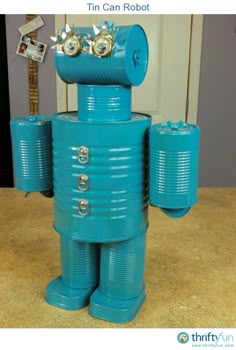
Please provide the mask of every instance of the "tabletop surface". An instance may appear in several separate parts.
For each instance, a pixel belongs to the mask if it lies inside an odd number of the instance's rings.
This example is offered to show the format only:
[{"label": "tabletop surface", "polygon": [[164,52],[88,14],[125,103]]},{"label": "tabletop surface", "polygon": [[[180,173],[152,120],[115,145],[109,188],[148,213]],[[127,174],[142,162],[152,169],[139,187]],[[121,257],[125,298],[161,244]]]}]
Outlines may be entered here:
[{"label": "tabletop surface", "polygon": [[114,328],[122,327],[135,328],[236,328],[236,322],[236,204],[236,188],[199,188],[199,201],[184,218],[176,219],[169,218],[157,208],[150,207],[149,215],[150,225],[148,229],[145,274],[147,298],[135,319],[130,323],[116,324],[96,319],[89,315],[87,306],[77,311],[66,311],[47,304],[45,300],[45,288],[48,282],[60,274],[59,238],[53,227],[53,199],[46,198],[37,193],[33,193],[25,199],[24,193],[15,189],[0,188],[0,298],[1,302],[0,313],[0,327],[17,328]]}]

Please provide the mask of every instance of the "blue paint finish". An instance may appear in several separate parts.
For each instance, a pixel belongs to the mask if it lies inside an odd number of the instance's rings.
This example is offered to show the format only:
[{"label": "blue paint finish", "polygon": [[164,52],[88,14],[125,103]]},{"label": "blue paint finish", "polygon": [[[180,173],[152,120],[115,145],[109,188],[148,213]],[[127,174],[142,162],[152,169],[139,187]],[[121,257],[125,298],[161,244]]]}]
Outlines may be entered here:
[{"label": "blue paint finish", "polygon": [[60,251],[61,257],[62,277],[63,283],[69,287],[74,288],[84,288],[93,287],[97,285],[99,276],[99,246],[95,244],[91,244],[86,242],[80,242],[69,238],[64,236],[60,236]]},{"label": "blue paint finish", "polygon": [[110,243],[105,243],[101,245],[100,278],[99,291],[107,296],[118,299],[131,299],[136,297],[140,294],[144,287],[144,265],[146,241],[146,230],[145,232],[132,238],[132,239],[120,242]]},{"label": "blue paint finish", "polygon": [[[146,231],[148,224],[148,195],[147,162],[148,152],[147,143],[148,131],[151,121],[150,116],[144,114],[134,113],[131,120],[122,122],[102,123],[89,123],[78,120],[75,112],[68,112],[53,118],[52,126],[53,134],[53,147],[55,216],[54,227],[61,234],[80,241],[95,242],[110,242],[124,240]],[[82,164],[78,161],[78,151],[81,146],[86,146],[89,151],[88,163]],[[79,190],[78,179],[81,174],[88,176],[88,190]],[[86,200],[89,204],[88,215],[84,216],[79,213],[78,205],[81,200]]]},{"label": "blue paint finish", "polygon": [[167,215],[174,217],[179,217],[184,215],[188,212],[189,208],[197,202],[198,172],[199,145],[200,135],[200,130],[198,126],[181,122],[176,123],[167,122],[153,125],[150,129],[150,162],[149,183],[150,181],[149,196],[150,204],[161,207]]},{"label": "blue paint finish", "polygon": [[89,309],[89,313],[93,316],[107,321],[119,323],[124,323],[132,321],[135,317],[140,309],[146,298],[145,285],[143,289],[137,297],[130,299],[114,299],[116,298],[106,296],[100,292],[100,289],[96,289],[90,298]]},{"label": "blue paint finish", "polygon": [[93,122],[109,122],[127,120],[131,118],[131,86],[113,85],[86,85],[78,84],[78,119],[85,121]]},{"label": "blue paint finish", "polygon": [[12,143],[14,172],[15,187],[26,192],[43,191],[47,191],[52,189],[52,154],[51,147],[52,149],[51,128],[51,118],[44,116],[31,116],[28,115],[12,119],[10,123]]},{"label": "blue paint finish", "polygon": [[63,280],[61,275],[59,276],[50,282],[49,282],[46,288],[46,296],[45,298],[48,303],[54,306],[67,310],[77,310],[82,308],[89,303],[90,296],[93,292],[95,288],[94,287],[82,288],[72,288],[66,285]]},{"label": "blue paint finish", "polygon": [[91,296],[90,298],[89,311],[91,315],[113,322],[128,322],[133,319],[142,305],[146,297],[144,278],[144,269],[146,242],[146,232],[143,233],[129,240],[113,243],[105,243],[101,245],[100,280],[99,286]]},{"label": "blue paint finish", "polygon": [[[65,82],[78,84],[78,111],[73,112],[57,113],[50,118],[35,116],[20,117],[11,122],[13,150],[17,187],[26,191],[49,191],[52,185],[51,162],[53,156],[54,216],[54,227],[60,235],[61,275],[49,283],[46,288],[46,299],[49,304],[68,310],[76,310],[89,303],[89,311],[92,316],[113,322],[127,322],[133,319],[145,300],[144,266],[145,258],[146,234],[148,223],[148,194],[152,205],[159,206],[163,212],[172,217],[180,217],[186,214],[197,199],[198,159],[200,130],[197,126],[181,122],[175,123],[168,122],[151,126],[151,116],[140,113],[131,113],[131,85],[139,85],[145,77],[148,60],[148,45],[144,31],[139,25],[120,27],[116,34],[114,48],[111,57],[99,58],[84,52],[75,57],[69,57],[57,51],[55,55],[55,62],[58,73]],[[91,28],[74,28],[80,36],[93,33]],[[51,156],[51,141],[53,151]]]},{"label": "blue paint finish", "polygon": [[[127,85],[132,85],[136,86],[141,84],[145,77],[147,71],[148,61],[148,44],[145,32],[141,26],[137,25],[131,26],[122,26],[116,27],[119,29],[115,35],[115,46],[120,48],[118,49],[114,49],[112,55],[108,57],[100,58],[82,51],[80,55],[73,57],[67,56],[63,53],[55,51],[55,65],[58,73],[62,80],[68,83],[93,84],[105,84],[110,85],[114,84]],[[76,27],[72,28],[82,37],[88,34],[95,35],[91,27],[80,28]]]},{"label": "blue paint finish", "polygon": [[131,239],[122,242],[108,243],[101,244],[100,278],[99,286],[91,296],[90,300],[89,311],[91,315],[113,322],[129,322],[134,318],[144,301],[146,297],[144,279],[145,250],[146,246],[146,231],[140,234]]},{"label": "blue paint finish", "polygon": [[99,277],[99,260],[100,258],[99,245],[91,243],[77,241],[61,235],[60,240],[61,270],[61,276],[59,276],[53,280],[47,285],[46,292],[46,301],[50,304],[68,310],[76,310],[83,307],[89,303],[90,296],[98,285]]}]

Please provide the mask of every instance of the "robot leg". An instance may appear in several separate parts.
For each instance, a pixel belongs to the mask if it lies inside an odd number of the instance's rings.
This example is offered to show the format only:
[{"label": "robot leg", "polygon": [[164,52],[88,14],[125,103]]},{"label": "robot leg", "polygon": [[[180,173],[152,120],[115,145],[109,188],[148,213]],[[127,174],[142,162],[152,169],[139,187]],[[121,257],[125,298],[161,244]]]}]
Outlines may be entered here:
[{"label": "robot leg", "polygon": [[79,309],[88,304],[90,296],[98,284],[99,266],[99,245],[92,243],[82,242],[60,235],[61,259],[61,264],[62,274],[48,284],[46,290],[46,300],[48,303],[61,308],[71,310]]},{"label": "robot leg", "polygon": [[100,275],[100,281],[99,286],[93,294],[91,295],[89,309],[90,314],[95,317],[114,322],[130,322],[135,316],[143,303],[145,299],[144,270],[146,233],[143,233],[128,240],[114,243],[105,243],[101,244]]}]

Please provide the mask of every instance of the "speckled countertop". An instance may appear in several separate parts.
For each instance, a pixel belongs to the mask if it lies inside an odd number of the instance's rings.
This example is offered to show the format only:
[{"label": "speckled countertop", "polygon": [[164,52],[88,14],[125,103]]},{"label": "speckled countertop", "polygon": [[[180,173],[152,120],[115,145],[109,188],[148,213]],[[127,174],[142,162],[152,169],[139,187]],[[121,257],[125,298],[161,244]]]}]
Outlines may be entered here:
[{"label": "speckled countertop", "polygon": [[52,227],[53,217],[53,199],[47,199],[36,193],[31,194],[28,198],[24,198],[24,193],[17,190],[1,188],[0,194],[0,327],[29,328],[37,327],[105,328],[131,327],[180,328],[203,328],[207,327],[236,328],[236,188],[199,188],[199,203],[191,209],[188,215],[180,219],[170,219],[157,208],[150,208],[150,226],[148,231],[145,276],[147,291],[147,299],[134,320],[126,324],[114,324],[91,317],[88,313],[87,307],[77,311],[67,311],[48,305],[44,300],[46,284],[60,273],[59,244],[58,235]]}]

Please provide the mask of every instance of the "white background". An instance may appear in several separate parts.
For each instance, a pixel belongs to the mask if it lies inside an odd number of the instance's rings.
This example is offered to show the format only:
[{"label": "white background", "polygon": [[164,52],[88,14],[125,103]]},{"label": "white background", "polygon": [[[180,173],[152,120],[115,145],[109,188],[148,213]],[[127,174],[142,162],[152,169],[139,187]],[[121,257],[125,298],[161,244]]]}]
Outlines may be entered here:
[{"label": "white background", "polygon": [[[217,347],[220,349],[236,349],[236,331],[232,329],[126,329],[107,329],[69,329],[65,330],[57,329],[43,329],[39,330],[35,329],[23,330],[18,329],[10,330],[0,330],[1,348],[5,350],[11,349],[38,350],[46,349],[65,350],[84,350],[88,349],[99,350],[146,350],[183,350],[196,349],[191,344],[201,344],[201,342],[192,342],[191,335],[196,333],[204,335],[206,333],[210,332],[214,334],[218,334],[222,332],[226,335],[232,335],[234,338],[234,347]],[[180,344],[177,339],[179,332],[187,332],[190,336],[189,342],[185,344]],[[204,342],[210,347],[201,347],[204,349],[212,348],[210,345],[215,343],[209,342]],[[3,340],[5,345],[1,344]],[[106,324],[109,328],[109,323]],[[220,344],[226,344],[226,342]]]}]

